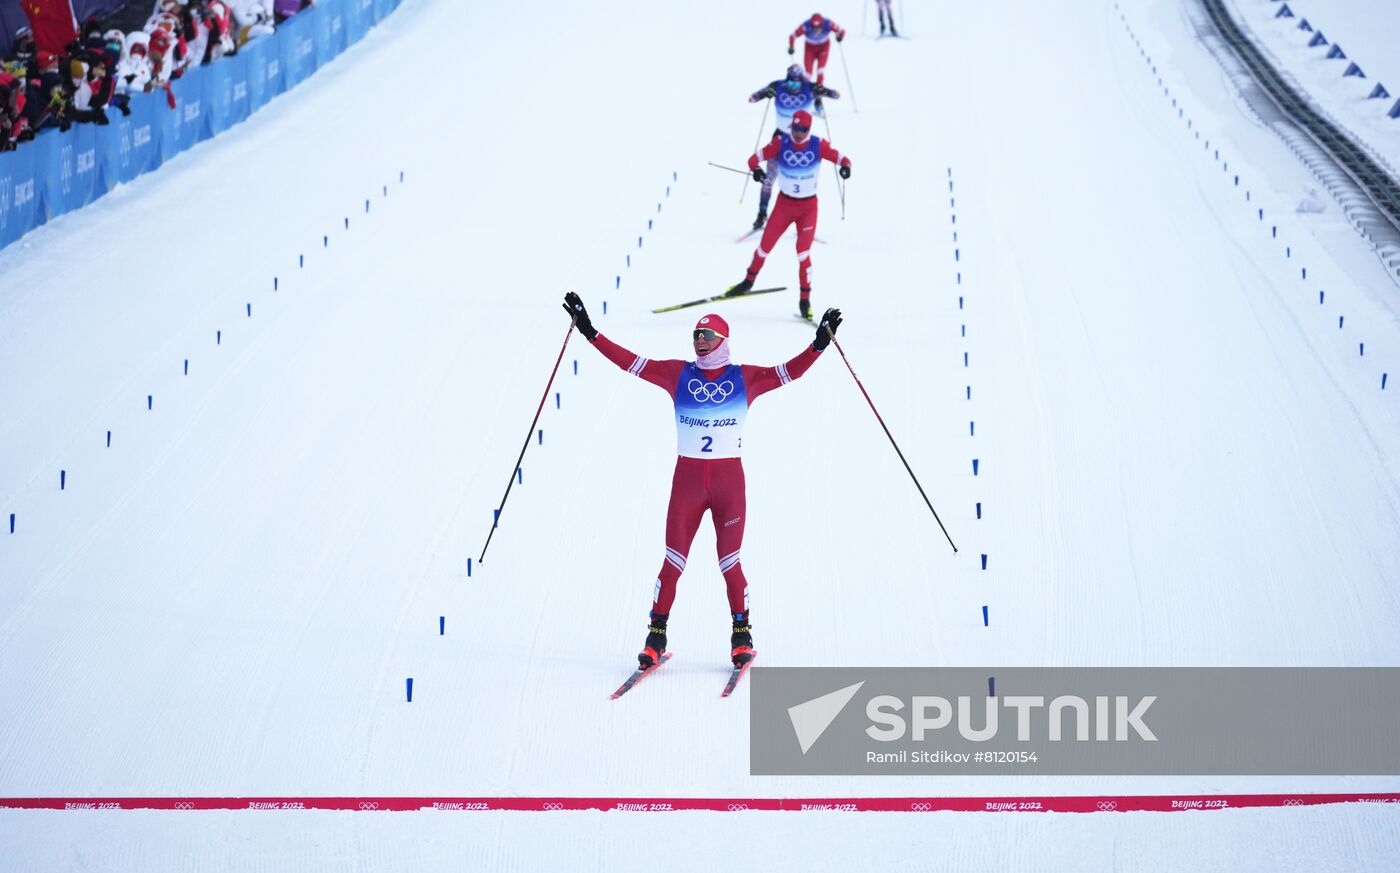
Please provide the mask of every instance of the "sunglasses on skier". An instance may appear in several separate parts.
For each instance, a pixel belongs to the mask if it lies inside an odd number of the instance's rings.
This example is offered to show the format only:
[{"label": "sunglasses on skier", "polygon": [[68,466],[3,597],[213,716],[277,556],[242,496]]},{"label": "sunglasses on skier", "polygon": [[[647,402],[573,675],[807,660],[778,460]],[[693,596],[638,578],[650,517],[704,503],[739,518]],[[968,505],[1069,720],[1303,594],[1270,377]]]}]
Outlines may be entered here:
[{"label": "sunglasses on skier", "polygon": [[799,132],[806,133],[810,131],[810,127],[793,124],[790,128],[795,132]]},{"label": "sunglasses on skier", "polygon": [[712,343],[718,339],[723,339],[725,336],[712,329],[704,328],[702,329],[696,329],[693,333],[693,340],[704,340]]}]

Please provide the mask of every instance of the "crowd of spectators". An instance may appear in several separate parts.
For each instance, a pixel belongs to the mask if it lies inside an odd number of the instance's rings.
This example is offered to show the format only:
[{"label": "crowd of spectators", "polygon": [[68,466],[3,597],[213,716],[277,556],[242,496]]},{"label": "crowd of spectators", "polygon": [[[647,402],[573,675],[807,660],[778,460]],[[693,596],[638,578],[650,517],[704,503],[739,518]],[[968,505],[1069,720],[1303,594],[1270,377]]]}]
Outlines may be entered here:
[{"label": "crowd of spectators", "polygon": [[187,69],[234,54],[250,40],[273,32],[277,24],[312,4],[315,0],[158,0],[143,28],[129,32],[107,27],[102,20],[90,19],[82,24],[78,37],[59,53],[38,50],[28,29],[16,33],[11,55],[0,62],[0,152],[12,150],[48,127],[68,130],[73,123],[108,124],[108,108],[129,114],[130,94],[163,90],[172,109],[176,105],[170,82],[181,77]]}]

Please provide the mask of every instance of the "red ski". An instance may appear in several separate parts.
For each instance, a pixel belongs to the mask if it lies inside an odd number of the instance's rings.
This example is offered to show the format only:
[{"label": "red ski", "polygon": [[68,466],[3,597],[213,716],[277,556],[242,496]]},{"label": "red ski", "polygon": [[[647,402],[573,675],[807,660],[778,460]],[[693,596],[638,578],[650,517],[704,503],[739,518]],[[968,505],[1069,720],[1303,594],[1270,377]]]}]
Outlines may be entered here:
[{"label": "red ski", "polygon": [[639,667],[616,691],[611,694],[611,699],[617,699],[630,690],[640,681],[664,665],[671,658],[672,652],[664,652],[657,663],[645,669]]},{"label": "red ski", "polygon": [[721,698],[731,696],[741,678],[745,675],[751,665],[756,658],[757,652],[755,651],[750,659],[742,665],[733,668],[727,683],[721,695]]}]

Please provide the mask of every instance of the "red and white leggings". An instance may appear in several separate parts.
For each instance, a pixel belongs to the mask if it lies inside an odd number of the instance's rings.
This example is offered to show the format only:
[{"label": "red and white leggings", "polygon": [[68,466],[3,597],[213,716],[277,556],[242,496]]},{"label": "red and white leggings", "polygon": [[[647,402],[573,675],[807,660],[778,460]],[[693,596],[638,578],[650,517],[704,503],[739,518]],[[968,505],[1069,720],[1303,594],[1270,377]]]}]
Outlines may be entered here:
[{"label": "red and white leggings", "polygon": [[740,458],[703,459],[678,457],[673,477],[665,534],[666,552],[657,580],[652,609],[656,614],[669,614],[675,598],[678,580],[685,567],[691,545],[706,510],[710,511],[715,529],[719,567],[725,580],[730,613],[747,612],[747,583],[739,562],[745,523],[746,499],[744,473]]},{"label": "red and white leggings", "polygon": [[815,236],[818,214],[817,196],[794,198],[780,192],[747,271],[747,279],[752,282],[761,270],[769,254],[789,225],[795,224],[797,229],[796,246],[799,274],[799,288],[805,290],[810,290],[811,247]]},{"label": "red and white leggings", "polygon": [[809,41],[804,41],[804,67],[807,72],[807,77],[815,83],[824,83],[824,70],[834,35],[823,42],[815,44]]}]

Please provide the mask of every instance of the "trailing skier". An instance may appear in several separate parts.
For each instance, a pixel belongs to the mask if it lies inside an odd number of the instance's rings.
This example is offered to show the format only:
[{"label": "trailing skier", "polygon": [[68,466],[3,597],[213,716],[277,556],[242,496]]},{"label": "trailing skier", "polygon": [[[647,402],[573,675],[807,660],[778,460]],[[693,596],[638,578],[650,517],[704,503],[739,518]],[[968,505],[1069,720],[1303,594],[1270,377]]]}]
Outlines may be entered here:
[{"label": "trailing skier", "polygon": [[[792,117],[799,110],[814,111],[818,114],[823,114],[822,98],[840,99],[840,93],[808,79],[799,65],[793,64],[788,68],[784,79],[776,80],[750,95],[749,102],[753,103],[763,99],[773,99],[777,126],[773,137],[783,134],[790,134]],[[766,176],[762,183],[758,214],[753,225],[754,231],[762,228],[767,217],[773,182],[777,169],[776,161],[770,160],[767,165]]]},{"label": "trailing skier", "polygon": [[825,141],[811,135],[812,115],[805,110],[798,110],[793,116],[790,135],[779,133],[764,148],[749,157],[748,166],[755,180],[763,182],[768,175],[760,166],[761,161],[775,162],[780,191],[771,219],[767,222],[744,279],[730,289],[730,294],[739,295],[749,291],[773,247],[789,225],[795,224],[797,228],[796,246],[799,281],[799,312],[803,318],[811,318],[811,261],[810,252],[815,233],[818,215],[817,184],[821,161],[826,160],[838,165],[841,178],[850,178],[851,161]]},{"label": "trailing skier", "polygon": [[795,40],[799,37],[804,37],[805,43],[803,64],[809,78],[818,84],[823,81],[825,64],[830,50],[830,42],[832,35],[838,43],[844,39],[846,31],[830,19],[823,16],[819,13],[815,13],[801,24],[789,36],[788,54],[795,54]]}]

